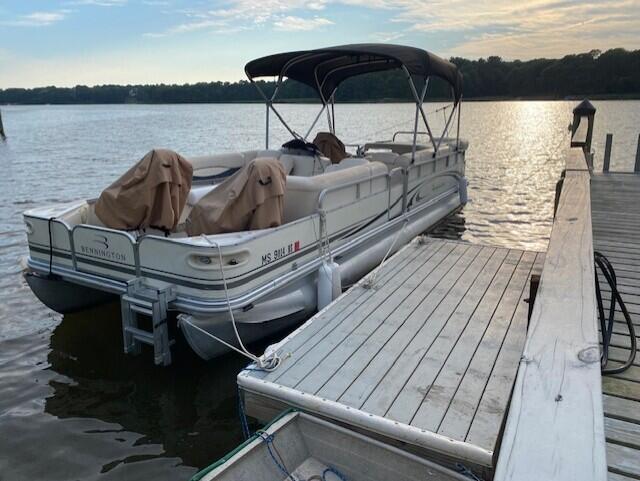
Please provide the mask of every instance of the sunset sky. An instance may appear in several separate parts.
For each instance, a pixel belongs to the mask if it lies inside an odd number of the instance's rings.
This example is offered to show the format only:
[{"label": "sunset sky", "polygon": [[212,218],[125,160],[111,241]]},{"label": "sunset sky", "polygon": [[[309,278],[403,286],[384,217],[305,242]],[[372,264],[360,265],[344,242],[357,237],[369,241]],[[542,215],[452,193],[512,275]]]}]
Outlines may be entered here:
[{"label": "sunset sky", "polygon": [[0,4],[0,88],[33,86],[117,83],[181,83],[217,80],[237,80],[243,77],[243,66],[250,59],[275,52],[359,42],[391,42],[421,47],[443,56],[483,57],[497,55],[507,58],[559,57],[565,54],[617,47],[640,49],[640,0],[577,1],[553,0],[510,1],[505,0],[144,0],[3,0]]}]

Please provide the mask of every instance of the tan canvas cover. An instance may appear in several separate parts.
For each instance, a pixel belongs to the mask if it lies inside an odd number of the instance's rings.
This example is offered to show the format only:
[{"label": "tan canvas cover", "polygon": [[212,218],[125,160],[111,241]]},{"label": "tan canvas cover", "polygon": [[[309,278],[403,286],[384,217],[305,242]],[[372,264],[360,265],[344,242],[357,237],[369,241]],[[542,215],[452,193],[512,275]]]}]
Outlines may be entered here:
[{"label": "tan canvas cover", "polygon": [[349,156],[343,143],[334,134],[327,132],[319,132],[316,136],[313,142],[318,148],[322,154],[330,159],[333,164],[339,163],[340,161]]},{"label": "tan canvas cover", "polygon": [[153,150],[144,156],[138,163],[102,192],[95,206],[95,214],[107,227],[124,230],[152,227],[172,232],[176,227],[191,187],[193,170],[191,164],[177,153],[170,150]]},{"label": "tan canvas cover", "polygon": [[206,195],[194,206],[186,222],[186,228],[188,235],[192,236],[269,228],[281,225],[283,219],[284,197],[286,181],[286,174],[279,160],[271,158],[259,158],[253,160]]}]

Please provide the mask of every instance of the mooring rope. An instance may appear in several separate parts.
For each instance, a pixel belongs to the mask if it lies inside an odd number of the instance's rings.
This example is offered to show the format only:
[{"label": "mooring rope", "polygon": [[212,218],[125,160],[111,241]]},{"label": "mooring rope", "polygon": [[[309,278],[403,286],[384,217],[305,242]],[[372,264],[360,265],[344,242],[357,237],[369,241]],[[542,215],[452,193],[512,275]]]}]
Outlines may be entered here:
[{"label": "mooring rope", "polygon": [[200,236],[205,239],[209,244],[217,248],[218,257],[223,284],[228,310],[234,333],[238,342],[239,348],[212,334],[182,317],[180,321],[185,323],[207,336],[223,344],[233,350],[246,357],[252,361],[262,370],[270,372],[275,370],[279,365],[281,360],[276,351],[266,358],[264,355],[259,357],[253,354],[247,349],[243,343],[237,327],[235,317],[231,305],[227,282],[223,266],[223,261],[220,247],[218,243],[209,239],[204,235]]},{"label": "mooring rope", "polygon": [[382,266],[385,262],[392,251],[396,243],[408,224],[408,219],[405,219],[401,228],[396,235],[393,241],[382,260],[379,264],[367,278],[363,283],[363,287],[368,288],[366,289],[374,288],[378,273]]}]

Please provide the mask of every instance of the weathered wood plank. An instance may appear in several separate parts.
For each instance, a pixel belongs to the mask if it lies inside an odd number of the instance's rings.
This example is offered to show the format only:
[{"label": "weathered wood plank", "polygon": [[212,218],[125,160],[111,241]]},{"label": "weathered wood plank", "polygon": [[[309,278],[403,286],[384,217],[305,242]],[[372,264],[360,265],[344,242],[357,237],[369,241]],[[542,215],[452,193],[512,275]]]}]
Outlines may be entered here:
[{"label": "weathered wood plank", "polygon": [[[291,387],[295,387],[307,377],[325,359],[339,346],[355,332],[359,336],[369,337],[370,330],[381,323],[387,316],[391,312],[408,297],[423,279],[443,262],[450,267],[470,246],[447,244],[411,275],[401,281],[395,290],[390,292],[383,289],[376,291],[373,296],[352,316],[354,322],[343,321],[331,332],[325,337],[318,341],[314,347],[304,353],[304,357],[295,357],[296,363],[286,372],[286,376],[281,375],[279,379],[283,379],[284,384]],[[364,324],[363,328],[358,330]]]},{"label": "weathered wood plank", "polygon": [[[640,450],[640,425],[612,418],[605,417],[605,431],[606,439],[610,441]],[[640,451],[636,454],[640,457]]]},{"label": "weathered wood plank", "polygon": [[[413,311],[408,314],[400,327],[394,322],[387,322],[367,341],[357,351],[335,374],[330,381],[316,394],[338,400],[344,403],[359,408],[363,401],[364,391],[369,392],[375,387],[386,370],[392,365],[423,326],[428,323],[433,330],[431,320],[444,304],[448,303],[451,296],[457,293],[462,296],[461,290],[467,278],[470,285],[491,256],[495,248],[480,248],[473,258],[469,259],[473,252],[468,252],[467,256],[459,261],[439,283],[435,288],[424,297]],[[351,389],[349,397],[342,397],[347,389]],[[399,316],[399,311],[393,314],[394,319]]]},{"label": "weathered wood plank", "polygon": [[636,449],[611,443],[607,443],[606,448],[606,453],[609,466],[609,470],[615,473],[621,474],[636,478],[640,478],[640,452]]},{"label": "weathered wood plank", "polygon": [[[634,364],[622,372],[615,374],[607,374],[607,377],[609,377],[640,383],[640,367]],[[607,365],[608,368],[621,367],[624,363],[613,360],[612,361],[611,357]],[[640,430],[640,426],[638,429]]]},{"label": "weathered wood plank", "polygon": [[[516,373],[526,337],[527,316],[528,308],[523,299],[528,293],[525,288],[513,320],[513,324],[509,330],[492,371],[465,440],[467,442],[481,446],[488,446],[495,443],[499,436],[503,424],[504,416],[511,394]],[[538,265],[545,259],[543,254],[538,253],[532,271],[534,273]]]},{"label": "weathered wood plank", "polygon": [[636,478],[631,478],[617,473],[609,472],[608,475],[608,481],[636,481]]},{"label": "weathered wood plank", "polygon": [[[552,231],[539,289],[508,415],[494,479],[498,481],[511,480],[603,480],[607,477],[595,293],[590,192],[590,174],[583,171],[567,171]],[[566,166],[586,165],[582,151],[570,150]]]},{"label": "weathered wood plank", "polygon": [[415,372],[417,367],[436,342],[441,342],[452,346],[456,339],[481,301],[484,294],[503,263],[508,253],[507,249],[497,249],[485,267],[472,284],[459,304],[455,305],[453,312],[448,315],[444,312],[437,325],[427,328],[423,328],[411,341],[400,357],[386,373],[362,406],[362,410],[384,416],[398,395],[405,387],[410,378]]},{"label": "weathered wood plank", "polygon": [[[495,248],[484,247],[471,265],[456,282],[450,291],[439,302],[435,303],[428,299],[423,300],[419,307],[413,312],[403,327],[394,334],[389,343],[385,348],[376,354],[364,370],[341,397],[340,401],[354,406],[361,407],[371,394],[390,371],[398,368],[409,369],[414,364],[410,364],[407,355],[411,354],[415,356],[420,352],[425,352],[433,342],[451,314],[460,303],[481,272],[487,268],[491,269],[490,259],[498,257]],[[395,386],[395,392],[388,391],[389,395],[395,396],[403,386],[403,382],[398,382]],[[400,381],[399,377],[395,374],[394,381]]]},{"label": "weathered wood plank", "polygon": [[518,251],[510,251],[505,260],[473,314],[462,322],[447,324],[458,331],[452,336],[447,332],[443,332],[416,369],[386,414],[391,419],[418,427],[423,427],[411,422],[429,391],[443,366],[462,335],[468,329],[474,333],[482,332],[499,302],[516,267],[522,253]]},{"label": "weathered wood plank", "polygon": [[640,383],[606,376],[602,378],[602,391],[604,394],[613,395],[632,400],[640,400]]},{"label": "weathered wood plank", "polygon": [[[388,261],[389,271],[387,276],[385,271],[380,272],[377,282],[381,283],[377,289],[368,289],[358,286],[354,287],[335,302],[331,304],[331,309],[326,309],[315,316],[311,322],[305,323],[302,330],[296,333],[286,344],[287,355],[283,356],[283,364],[275,371],[265,377],[269,380],[278,380],[287,374],[288,370],[296,365],[297,360],[319,344],[324,338],[332,333],[347,318],[355,314],[375,293],[391,295],[404,281],[406,275],[412,275],[435,255],[442,256],[452,250],[453,246],[446,246],[441,243],[431,243],[421,248],[415,244],[411,244],[403,249],[393,258],[393,262]],[[397,268],[393,268],[398,260],[396,256],[400,256]],[[443,248],[445,252],[440,252]]]},{"label": "weathered wood plank", "polygon": [[[614,346],[609,346],[609,359],[615,361],[620,362],[624,362],[628,359],[629,353],[629,349],[621,348]],[[633,365],[636,366],[640,366],[640,359],[637,355]]]},{"label": "weathered wood plank", "polygon": [[604,394],[603,397],[604,409],[606,416],[626,421],[633,423],[640,424],[640,402]]},{"label": "weathered wood plank", "polygon": [[[500,349],[519,305],[524,306],[520,313],[526,319],[528,307],[523,301],[523,293],[528,294],[528,281],[535,257],[533,252],[524,253],[484,331],[475,332],[469,328],[464,332],[432,386],[411,423],[456,439],[465,438]],[[489,447],[492,451],[494,446]]]},{"label": "weathered wood plank", "polygon": [[[359,328],[341,342],[339,347],[316,363],[316,367],[295,387],[306,392],[317,393],[334,375],[342,367],[358,353],[370,359],[372,352],[378,352],[393,333],[404,325],[408,317],[421,303],[427,297],[436,298],[444,295],[455,281],[473,261],[482,248],[475,246],[463,246],[458,246],[459,256],[453,254],[449,256],[419,282],[415,283],[413,289],[409,289],[405,298],[398,300],[388,300],[378,309],[366,318]],[[362,357],[356,357],[354,363],[361,365],[367,361]],[[354,376],[349,376],[347,385],[343,387],[343,391],[353,380]],[[407,279],[407,285],[412,284],[413,279]],[[330,393],[326,392],[320,396],[325,396]]]}]

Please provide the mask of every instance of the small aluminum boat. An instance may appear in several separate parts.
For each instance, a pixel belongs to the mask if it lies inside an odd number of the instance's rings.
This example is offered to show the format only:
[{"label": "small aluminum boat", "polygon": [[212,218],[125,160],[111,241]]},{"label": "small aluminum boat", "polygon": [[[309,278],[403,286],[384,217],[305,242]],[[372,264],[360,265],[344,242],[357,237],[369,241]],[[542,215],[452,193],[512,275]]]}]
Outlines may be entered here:
[{"label": "small aluminum boat", "polygon": [[366,481],[466,481],[470,479],[456,472],[374,439],[302,412],[295,411],[286,413],[240,446],[230,454],[193,476],[190,481],[217,481],[230,480],[237,481],[271,480]]},{"label": "small aluminum boat", "polygon": [[[95,214],[96,199],[36,208],[24,213],[29,246],[27,281],[37,297],[51,308],[64,314],[121,296],[125,352],[139,353],[141,343],[152,344],[158,365],[172,361],[167,326],[169,311],[179,312],[178,323],[191,348],[206,360],[293,326],[321,308],[412,239],[466,203],[465,153],[468,143],[459,138],[461,87],[461,75],[453,64],[421,49],[372,43],[274,55],[252,61],[245,67],[248,76],[266,100],[266,149],[190,158],[194,179],[180,219],[184,220],[199,200],[229,176],[257,158],[278,159],[286,171],[283,223],[275,228],[188,237],[183,222],[172,232],[107,229]],[[404,70],[415,101],[414,130],[394,134],[392,139],[355,145],[355,152],[338,162],[330,159],[306,141],[324,112],[327,116],[329,135],[335,136],[334,93],[343,80],[365,73],[393,69]],[[315,89],[321,100],[320,111],[305,136],[291,129],[273,105],[284,78],[294,79]],[[423,106],[429,80],[436,76],[451,86],[452,107],[441,136],[433,136]],[[269,113],[273,113],[295,140],[279,149],[269,149]],[[268,98],[255,78],[277,75],[278,81],[272,96]],[[143,330],[136,321],[139,313],[153,317],[152,331]]]}]

